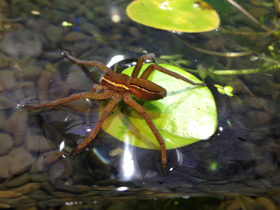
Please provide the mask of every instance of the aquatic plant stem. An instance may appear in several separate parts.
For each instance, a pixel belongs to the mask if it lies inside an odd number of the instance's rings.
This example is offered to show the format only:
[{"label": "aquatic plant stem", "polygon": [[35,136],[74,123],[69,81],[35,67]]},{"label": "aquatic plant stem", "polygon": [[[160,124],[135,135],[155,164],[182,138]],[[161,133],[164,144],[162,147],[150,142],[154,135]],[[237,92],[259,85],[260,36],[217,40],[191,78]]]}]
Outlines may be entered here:
[{"label": "aquatic plant stem", "polygon": [[228,2],[234,6],[239,10],[251,20],[262,28],[266,31],[271,33],[272,31],[271,29],[262,24],[254,17],[248,12],[240,5],[233,0],[227,0]]},{"label": "aquatic plant stem", "polygon": [[279,0],[274,0],[274,3],[276,11],[278,15],[278,18],[280,18],[280,7]]},{"label": "aquatic plant stem", "polygon": [[[257,68],[255,69],[236,70],[214,70],[213,73],[219,75],[240,75],[249,74],[262,73],[259,68]],[[280,64],[276,65],[274,65],[266,69],[266,71],[275,70],[280,68]]]},{"label": "aquatic plant stem", "polygon": [[188,47],[193,49],[199,52],[201,52],[207,54],[220,56],[225,57],[237,57],[246,56],[251,54],[251,52],[218,52],[207,50],[193,46],[182,40],[177,36],[179,35],[173,34],[173,37],[180,41],[181,42]]}]

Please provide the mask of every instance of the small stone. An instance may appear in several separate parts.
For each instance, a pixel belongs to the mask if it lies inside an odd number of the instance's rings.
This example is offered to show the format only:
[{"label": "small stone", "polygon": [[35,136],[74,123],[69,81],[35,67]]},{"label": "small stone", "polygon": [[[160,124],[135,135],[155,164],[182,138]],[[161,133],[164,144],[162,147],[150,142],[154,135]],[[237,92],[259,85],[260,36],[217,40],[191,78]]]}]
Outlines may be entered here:
[{"label": "small stone", "polygon": [[0,191],[0,197],[3,198],[13,198],[18,197],[24,195],[20,192],[12,191]]},{"label": "small stone", "polygon": [[1,156],[8,153],[12,148],[13,146],[13,141],[10,135],[4,133],[0,133],[0,140],[1,144],[0,151],[0,156]]},{"label": "small stone", "polygon": [[54,191],[54,187],[48,182],[43,182],[41,186],[41,189],[50,194]]},{"label": "small stone", "polygon": [[15,146],[19,146],[22,142],[24,139],[24,137],[28,128],[27,122],[28,120],[28,115],[26,111],[22,110],[17,110],[13,115],[8,118],[3,127],[4,131],[14,136],[14,144]]},{"label": "small stone", "polygon": [[6,120],[6,112],[4,111],[0,111],[0,129],[2,129]]},{"label": "small stone", "polygon": [[40,38],[40,36],[32,31],[24,30],[18,30],[20,31],[15,30],[15,31],[6,32],[2,37],[2,42],[1,40],[0,46],[1,50],[7,54],[12,57],[32,57],[39,56],[42,52],[42,44]]},{"label": "small stone", "polygon": [[52,76],[52,73],[49,71],[43,70],[45,71],[42,71],[40,76],[37,82],[37,84],[39,92],[39,96],[38,96],[40,100],[40,101],[44,102],[48,101],[48,94],[47,94],[49,87]]},{"label": "small stone", "polygon": [[58,161],[52,165],[52,166],[49,173],[50,173],[51,180],[52,179],[54,180],[59,179],[67,179],[73,172],[73,168],[69,160],[64,159],[60,159],[62,160]]},{"label": "small stone", "polygon": [[250,2],[253,6],[260,7],[262,6],[262,1],[260,0],[250,0]]},{"label": "small stone", "polygon": [[52,195],[58,198],[69,198],[75,196],[73,194],[64,192],[60,192],[56,191],[57,192],[52,192]]},{"label": "small stone", "polygon": [[45,158],[42,159],[45,161],[43,161],[45,165],[49,165],[57,161],[61,158],[64,153],[65,152],[60,151],[56,150],[58,151],[52,151],[46,154],[44,154],[41,156]]},{"label": "small stone", "polygon": [[55,43],[59,41],[62,37],[62,29],[61,27],[53,26],[49,26],[46,31],[46,33],[45,33],[48,39],[53,43]]},{"label": "small stone", "polygon": [[121,40],[122,36],[121,34],[115,34],[111,36],[110,35],[109,41],[116,41]]},{"label": "small stone", "polygon": [[11,205],[9,204],[4,203],[0,202],[0,208],[7,209],[11,209]]},{"label": "small stone", "polygon": [[21,88],[24,94],[25,98],[36,98],[37,96],[37,88],[36,88],[34,83],[32,82],[22,82],[19,86],[19,88]]},{"label": "small stone", "polygon": [[30,174],[40,173],[44,171],[45,167],[44,166],[43,159],[39,158],[39,159],[37,158],[32,164],[29,171]]},{"label": "small stone", "polygon": [[2,87],[3,85],[4,90],[10,90],[15,87],[16,83],[16,81],[15,76],[13,71],[9,70],[1,70],[0,73],[0,82]]},{"label": "small stone", "polygon": [[58,52],[52,51],[50,52],[45,52],[42,56],[42,58],[53,61],[59,60],[59,59],[63,58],[63,54],[62,56],[61,51],[56,51]]},{"label": "small stone", "polygon": [[258,19],[263,16],[265,16],[270,13],[270,11],[264,8],[262,8],[250,7],[248,10],[249,13],[253,16]]},{"label": "small stone", "polygon": [[30,167],[34,160],[34,159],[31,154],[26,151],[24,147],[17,147],[19,148],[14,148],[9,154],[9,156],[11,160],[12,161],[10,167],[9,165],[9,170],[11,174],[12,175],[16,174],[17,175],[21,174],[27,171]]},{"label": "small stone", "polygon": [[20,192],[24,194],[28,194],[32,192],[40,189],[41,185],[41,183],[29,183],[27,184],[26,184],[20,187],[12,189],[14,190],[12,191]]},{"label": "small stone", "polygon": [[85,193],[82,190],[78,189],[77,188],[73,186],[67,185],[63,182],[62,181],[58,181],[56,184],[56,190],[61,191],[72,193],[76,194],[80,194]]},{"label": "small stone", "polygon": [[19,71],[18,70],[14,71],[16,72],[16,76],[21,79],[28,80],[33,80],[31,81],[37,80],[37,79],[41,73],[42,71],[42,67],[36,66],[37,65],[30,63],[32,64],[27,65]]},{"label": "small stone", "polygon": [[64,40],[68,42],[77,42],[86,40],[86,36],[82,33],[78,32],[72,32],[68,33],[68,34],[64,36]]},{"label": "small stone", "polygon": [[10,175],[10,166],[12,163],[12,159],[8,156],[3,156],[1,157],[0,158],[0,169],[1,167],[0,174],[0,178],[5,179],[9,177]]},{"label": "small stone", "polygon": [[0,80],[0,92],[3,92],[4,90],[4,88]]},{"label": "small stone", "polygon": [[94,30],[95,31],[99,31],[99,30],[95,25],[88,23],[82,23],[80,27],[80,29],[82,32],[89,33]]},{"label": "small stone", "polygon": [[51,146],[49,145],[51,144],[49,140],[44,137],[40,135],[31,135],[26,139],[25,146],[27,147],[28,151],[33,152],[40,153],[52,150]]},{"label": "small stone", "polygon": [[49,182],[50,180],[49,176],[47,174],[41,173],[37,173],[39,174],[31,174],[30,176],[30,180],[36,182]]},{"label": "small stone", "polygon": [[269,125],[271,124],[271,119],[270,115],[267,114],[267,113],[260,111],[250,111],[246,116],[246,117],[248,121],[248,125],[256,126],[260,126]]},{"label": "small stone", "polygon": [[26,173],[22,175],[12,179],[7,182],[6,186],[9,187],[18,187],[23,185],[27,183],[28,182],[30,177],[28,173]]},{"label": "small stone", "polygon": [[13,58],[10,57],[5,55],[6,54],[0,53],[0,68],[5,68],[9,67],[11,62]]},{"label": "small stone", "polygon": [[5,10],[9,8],[9,4],[5,1],[4,0],[0,0],[0,10],[4,11],[5,8]]},{"label": "small stone", "polygon": [[39,195],[34,194],[36,195],[30,195],[31,200],[32,199],[39,200],[49,200],[54,198],[55,197],[49,195],[45,195],[37,194]]},{"label": "small stone", "polygon": [[92,192],[88,192],[81,195],[82,196],[86,197],[89,196],[93,196],[98,194],[101,192],[95,191],[90,191]]},{"label": "small stone", "polygon": [[14,207],[18,207],[19,203],[23,202],[21,201],[29,200],[28,196],[22,195],[22,196],[14,198],[0,198],[0,202],[3,203],[5,203],[11,205],[11,207],[16,208]]},{"label": "small stone", "polygon": [[78,184],[77,189],[79,189],[85,192],[89,192],[93,189],[89,186],[85,185],[79,185]]},{"label": "small stone", "polygon": [[72,66],[66,80],[67,86],[71,89],[73,89],[77,91],[90,91],[92,87],[93,83],[91,79],[84,74],[82,74],[80,69],[78,67],[74,66]]}]

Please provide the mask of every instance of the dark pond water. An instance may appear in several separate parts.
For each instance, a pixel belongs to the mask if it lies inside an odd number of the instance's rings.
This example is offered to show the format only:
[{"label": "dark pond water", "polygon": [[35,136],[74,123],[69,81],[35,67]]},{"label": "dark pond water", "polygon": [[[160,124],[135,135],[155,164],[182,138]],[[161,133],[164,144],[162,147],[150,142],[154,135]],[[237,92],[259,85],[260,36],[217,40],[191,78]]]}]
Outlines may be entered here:
[{"label": "dark pond water", "polygon": [[[87,204],[95,205],[96,209],[115,207],[116,202],[138,199],[179,198],[189,198],[189,196],[275,196],[280,189],[280,137],[280,98],[278,62],[279,52],[278,36],[266,32],[230,4],[219,10],[221,17],[221,28],[207,33],[180,34],[146,27],[132,21],[125,15],[125,9],[130,1],[115,1],[103,0],[85,1],[63,0],[34,1],[0,0],[0,177],[0,208],[23,208],[36,205],[38,209]],[[155,53],[156,57],[167,55],[180,55],[180,59],[158,60],[164,62],[179,64],[184,68],[196,70],[199,66],[209,70],[205,82],[215,98],[218,115],[217,131],[210,139],[167,151],[169,173],[163,174],[160,156],[160,151],[140,148],[128,145],[102,131],[98,135],[93,146],[75,157],[70,157],[69,153],[87,136],[98,121],[99,101],[80,100],[58,107],[41,111],[26,111],[19,107],[27,103],[45,103],[68,96],[74,93],[91,91],[93,85],[100,80],[101,71],[94,69],[91,76],[84,73],[81,68],[71,63],[61,54],[63,50],[69,51],[77,58],[87,60],[97,60],[106,64],[117,54],[125,57],[119,66],[133,63],[146,52]],[[255,0],[242,5],[255,17],[266,16],[265,23],[272,28],[272,23],[278,24],[271,17],[276,16],[273,7],[267,7]],[[265,198],[256,199],[245,197],[227,203],[219,198],[213,202],[225,210],[230,204],[236,205],[237,200],[251,206],[260,205],[263,199],[273,206],[279,203],[277,197],[272,201]],[[247,70],[252,68],[258,73],[237,75],[222,75],[215,70]],[[176,201],[165,199],[164,205],[153,200],[147,201],[146,206],[168,208],[177,205]],[[216,89],[215,84],[233,87],[233,96],[222,94]],[[225,56],[226,52],[248,52],[246,56]],[[201,202],[198,198],[193,203],[213,204],[207,199]],[[115,23],[112,18],[116,14],[121,20]],[[130,203],[130,207],[137,208],[137,203]],[[182,60],[187,61],[188,65],[182,64]],[[223,55],[217,55],[212,52],[218,52]],[[193,72],[198,77],[197,71]]]}]

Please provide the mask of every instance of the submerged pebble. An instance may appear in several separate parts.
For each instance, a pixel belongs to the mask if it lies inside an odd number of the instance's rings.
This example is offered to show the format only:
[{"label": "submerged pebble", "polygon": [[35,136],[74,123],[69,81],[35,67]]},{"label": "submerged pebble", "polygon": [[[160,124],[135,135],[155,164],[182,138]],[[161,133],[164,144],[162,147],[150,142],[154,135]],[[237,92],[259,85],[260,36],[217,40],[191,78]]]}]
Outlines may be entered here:
[{"label": "submerged pebble", "polygon": [[84,34],[80,32],[71,32],[69,33],[64,36],[64,40],[68,42],[77,42],[86,40],[86,36]]},{"label": "submerged pebble", "polygon": [[28,194],[35,191],[40,189],[41,185],[41,183],[29,183],[27,184],[26,184],[20,187],[12,189],[14,190],[12,191],[20,192],[24,194]]},{"label": "submerged pebble", "polygon": [[10,175],[10,165],[12,164],[12,160],[11,159],[9,156],[4,156],[0,157],[0,169],[1,167],[0,174],[0,178],[5,179],[9,177]]},{"label": "submerged pebble", "polygon": [[1,144],[0,149],[0,156],[1,156],[8,153],[12,148],[13,146],[13,140],[9,134],[1,133],[0,134],[0,140]]},{"label": "submerged pebble", "polygon": [[24,174],[19,176],[8,181],[6,185],[8,187],[17,187],[21,186],[25,184],[29,181],[30,177],[31,176],[27,173]]},{"label": "submerged pebble", "polygon": [[52,165],[52,166],[49,173],[50,178],[54,180],[61,179],[66,179],[71,176],[71,175],[73,172],[73,166],[72,166],[70,161],[66,159],[60,159],[62,160],[58,161]]},{"label": "submerged pebble", "polygon": [[14,191],[0,191],[0,198],[13,198],[18,197],[24,195],[20,192]]},{"label": "submerged pebble", "polygon": [[9,90],[15,87],[16,83],[14,72],[10,70],[1,70],[0,73],[0,77],[1,87],[2,85],[4,90]]},{"label": "submerged pebble", "polygon": [[52,77],[52,73],[49,71],[43,70],[45,71],[42,71],[40,76],[39,77],[37,81],[38,90],[39,94],[38,96],[41,101],[44,102],[48,101],[48,92],[47,92],[49,88],[50,82]]},{"label": "submerged pebble", "polygon": [[[0,129],[2,129],[4,124],[6,120],[6,115],[5,111],[1,111],[0,109]],[[1,108],[1,104],[0,106]]]},{"label": "submerged pebble", "polygon": [[58,42],[62,37],[62,29],[61,27],[53,26],[49,26],[46,31],[46,33],[45,33],[47,37],[50,41],[52,43]]},{"label": "submerged pebble", "polygon": [[43,161],[45,165],[49,165],[52,164],[61,158],[64,153],[65,152],[60,151],[56,150],[58,151],[52,151],[42,155],[44,157],[43,160],[45,161]]},{"label": "submerged pebble", "polygon": [[52,150],[52,146],[50,141],[46,138],[40,135],[29,135],[26,140],[25,145],[28,150],[28,151],[32,152],[39,153],[50,151]]},{"label": "submerged pebble", "polygon": [[28,128],[27,122],[28,118],[28,115],[26,111],[22,110],[18,110],[6,120],[3,127],[4,131],[12,135],[13,135],[14,140],[14,144],[15,146],[19,146],[23,141],[27,130]]},{"label": "submerged pebble", "polygon": [[12,162],[11,161],[11,165],[7,166],[7,170],[8,168],[11,175],[17,174],[18,175],[23,173],[27,171],[33,162],[35,158],[28,152],[26,150],[24,147],[17,147],[19,148],[14,148],[8,155]]},{"label": "submerged pebble", "polygon": [[33,31],[25,30],[22,30],[18,31],[11,31],[7,32],[2,36],[2,40],[0,44],[0,49],[7,54],[12,57],[31,57],[40,55],[42,52],[42,44],[40,40],[40,36],[36,33]]}]

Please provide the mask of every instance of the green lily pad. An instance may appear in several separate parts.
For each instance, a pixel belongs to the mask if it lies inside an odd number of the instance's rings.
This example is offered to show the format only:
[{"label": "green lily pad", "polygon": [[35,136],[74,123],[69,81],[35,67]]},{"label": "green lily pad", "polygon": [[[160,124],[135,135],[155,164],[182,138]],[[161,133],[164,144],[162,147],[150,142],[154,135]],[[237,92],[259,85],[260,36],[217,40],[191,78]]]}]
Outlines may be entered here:
[{"label": "green lily pad", "polygon": [[[214,134],[217,124],[217,114],[216,105],[211,91],[205,86],[195,86],[162,73],[158,71],[154,71],[148,79],[163,87],[167,90],[167,97],[160,100],[150,101],[135,99],[138,103],[144,107],[166,142],[166,149],[171,149],[184,146],[200,140],[207,140]],[[118,105],[106,119],[102,126],[103,130],[111,135],[128,144],[139,147],[149,149],[160,149],[158,142],[144,119],[133,109],[127,105],[122,100]],[[189,73],[177,67],[166,64],[160,64],[164,67],[180,74],[195,82],[201,83],[201,81]],[[134,66],[123,71],[124,74],[131,75]],[[100,115],[108,101],[100,103]],[[144,64],[139,75],[149,66],[149,64]]]},{"label": "green lily pad", "polygon": [[203,1],[197,0],[135,0],[129,4],[126,10],[127,15],[134,21],[144,25],[159,29],[182,32],[203,32],[212,30],[218,27],[220,22],[219,16],[215,10],[207,3]]}]

